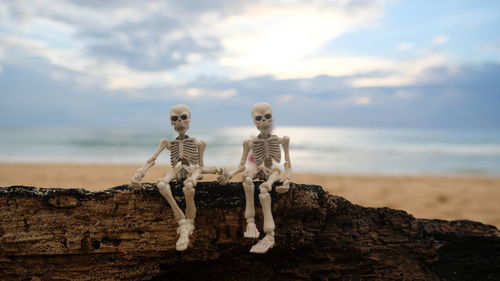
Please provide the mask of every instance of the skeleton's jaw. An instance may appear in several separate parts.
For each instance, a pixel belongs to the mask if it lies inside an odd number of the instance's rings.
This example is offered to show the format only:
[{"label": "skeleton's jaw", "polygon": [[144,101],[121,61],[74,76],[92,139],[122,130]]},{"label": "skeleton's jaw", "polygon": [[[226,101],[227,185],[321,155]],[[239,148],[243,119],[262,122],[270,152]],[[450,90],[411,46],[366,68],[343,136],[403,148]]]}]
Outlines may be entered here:
[{"label": "skeleton's jaw", "polygon": [[188,130],[189,128],[189,126],[187,126],[184,124],[176,124],[174,125],[174,129],[180,136],[184,136]]},{"label": "skeleton's jaw", "polygon": [[256,126],[260,133],[264,136],[271,134],[273,128],[272,123],[268,122],[264,122],[262,123],[256,125]]},{"label": "skeleton's jaw", "polygon": [[267,137],[271,135],[272,131],[272,129],[271,128],[268,128],[264,129],[259,129],[260,135],[260,136],[265,137]]}]

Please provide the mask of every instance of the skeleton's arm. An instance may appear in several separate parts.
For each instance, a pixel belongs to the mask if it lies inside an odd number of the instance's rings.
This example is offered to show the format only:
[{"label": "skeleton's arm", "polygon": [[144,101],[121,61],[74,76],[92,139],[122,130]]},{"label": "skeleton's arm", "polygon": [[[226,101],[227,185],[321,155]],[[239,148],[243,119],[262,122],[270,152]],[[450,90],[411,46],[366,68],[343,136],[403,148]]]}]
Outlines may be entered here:
[{"label": "skeleton's arm", "polygon": [[242,156],[240,160],[240,162],[237,168],[238,172],[235,173],[238,173],[244,171],[246,161],[247,161],[251,146],[251,140],[246,140],[243,144],[243,151]]},{"label": "skeleton's arm", "polygon": [[285,172],[285,180],[289,180],[291,176],[292,170],[290,157],[289,150],[289,145],[290,139],[288,136],[284,136],[284,137],[280,139],[280,141],[283,147],[285,160],[284,164]]},{"label": "skeleton's arm", "polygon": [[284,171],[284,176],[283,185],[277,188],[277,191],[281,193],[288,191],[289,187],[292,170],[289,151],[289,144],[290,138],[287,136],[285,136],[281,138],[280,137],[279,142],[283,147],[285,160],[284,165],[285,173]]},{"label": "skeleton's arm", "polygon": [[148,169],[155,165],[155,161],[161,152],[165,149],[170,149],[170,142],[166,139],[162,139],[159,144],[155,152],[154,153],[141,168],[137,170],[131,180],[131,185],[135,187],[135,188],[139,188],[141,187],[140,183],[142,180]]},{"label": "skeleton's arm", "polygon": [[251,147],[251,140],[246,140],[243,144],[243,151],[241,159],[239,164],[237,168],[228,171],[224,170],[223,169],[222,175],[220,175],[218,179],[220,184],[226,184],[233,177],[238,173],[243,172],[245,169],[245,164],[247,160]]},{"label": "skeleton's arm", "polygon": [[195,142],[198,148],[198,164],[200,168],[204,167],[204,152],[206,147],[206,143],[202,140],[198,140],[198,138]]},{"label": "skeleton's arm", "polygon": [[214,167],[205,167],[204,164],[204,152],[206,147],[206,143],[204,141],[200,140],[197,139],[196,142],[195,142],[198,148],[198,164],[202,172],[202,174],[220,174],[221,172],[222,171],[218,168]]}]

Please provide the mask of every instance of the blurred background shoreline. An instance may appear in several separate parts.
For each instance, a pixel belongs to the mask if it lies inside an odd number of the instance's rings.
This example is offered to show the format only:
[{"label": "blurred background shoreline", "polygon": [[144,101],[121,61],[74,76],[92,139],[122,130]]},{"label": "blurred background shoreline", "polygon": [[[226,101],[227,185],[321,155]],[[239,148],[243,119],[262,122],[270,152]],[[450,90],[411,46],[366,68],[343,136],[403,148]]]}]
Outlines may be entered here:
[{"label": "blurred background shoreline", "polygon": [[[500,177],[500,131],[490,130],[453,130],[393,128],[317,127],[296,127],[278,127],[274,133],[280,136],[286,135],[291,138],[291,158],[295,172],[329,174],[418,175],[472,176]],[[154,151],[161,138],[174,139],[174,132],[168,127],[161,129],[107,129],[33,128],[0,129],[0,162],[9,163],[57,163],[142,164]],[[209,165],[229,167],[237,165],[241,154],[243,141],[256,135],[256,129],[252,127],[224,127],[226,128],[208,129],[194,128],[187,133],[192,136],[203,140],[208,144],[205,154],[205,163]],[[169,155],[163,154],[158,159],[157,164],[164,165],[169,164]]]},{"label": "blurred background shoreline", "polygon": [[[287,135],[291,137],[291,157],[294,170],[292,182],[321,185],[327,192],[344,197],[354,203],[372,207],[387,207],[404,210],[419,218],[436,218],[449,220],[469,219],[500,226],[500,136],[500,132],[492,130],[384,129],[379,128],[315,127],[279,127],[274,131],[278,136]],[[88,190],[101,190],[128,183],[132,175],[152,154],[161,138],[171,139],[176,136],[168,126],[163,129],[70,129],[66,128],[34,129],[21,128],[0,130],[0,186],[21,185],[44,187],[84,188]],[[238,163],[242,150],[242,142],[256,133],[255,127],[227,127],[212,130],[195,128],[189,132],[191,136],[205,140],[208,144],[205,156],[205,165],[233,167]],[[155,182],[169,170],[169,152],[163,152],[159,157],[156,165],[146,175],[144,182]],[[215,176],[207,175],[204,180],[215,180]],[[232,180],[239,181],[239,175]]]}]

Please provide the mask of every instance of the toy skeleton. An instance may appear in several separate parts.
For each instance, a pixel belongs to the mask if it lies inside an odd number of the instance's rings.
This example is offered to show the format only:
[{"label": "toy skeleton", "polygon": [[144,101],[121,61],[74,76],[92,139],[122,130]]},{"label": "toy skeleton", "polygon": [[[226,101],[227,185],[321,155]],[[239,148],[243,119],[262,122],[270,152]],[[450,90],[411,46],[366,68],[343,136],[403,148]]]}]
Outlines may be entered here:
[{"label": "toy skeleton", "polygon": [[[253,121],[260,133],[258,136],[245,141],[243,145],[243,153],[238,167],[228,171],[223,169],[218,181],[222,184],[227,183],[235,174],[243,172],[243,177],[242,182],[244,189],[246,201],[245,216],[247,224],[244,236],[248,238],[258,238],[260,234],[255,224],[254,187],[253,180],[257,178],[265,181],[259,187],[260,192],[259,197],[262,208],[264,220],[264,231],[266,235],[257,243],[251,248],[250,252],[255,253],[265,253],[274,246],[274,232],[275,226],[271,209],[271,198],[269,193],[274,183],[280,180],[281,171],[276,164],[281,162],[281,151],[280,144],[283,147],[285,160],[284,167],[285,171],[283,185],[276,188],[277,192],[282,193],[287,192],[289,188],[291,173],[292,172],[289,151],[289,137],[285,136],[281,138],[271,134],[272,128],[272,107],[267,103],[257,103],[252,108],[252,115]],[[251,151],[256,165],[244,166]]]},{"label": "toy skeleton", "polygon": [[[172,171],[166,173],[164,177],[157,182],[157,186],[160,192],[170,205],[178,225],[177,232],[179,236],[176,246],[177,251],[183,251],[188,247],[189,241],[189,237],[192,233],[194,229],[194,221],[196,213],[196,208],[194,200],[195,188],[198,180],[202,179],[203,175],[208,173],[215,174],[221,170],[211,167],[204,167],[203,157],[206,144],[201,140],[190,137],[186,135],[191,119],[190,108],[186,105],[176,105],[171,108],[170,113],[171,124],[179,135],[175,140],[170,141],[166,139],[162,139],[158,147],[152,156],[134,175],[131,180],[131,185],[138,189],[142,188],[140,183],[148,169],[154,165],[157,158],[162,151],[166,149],[171,151],[170,156]],[[173,180],[183,181],[184,186],[183,190],[186,202],[186,210],[185,215],[174,200],[169,183]]]}]

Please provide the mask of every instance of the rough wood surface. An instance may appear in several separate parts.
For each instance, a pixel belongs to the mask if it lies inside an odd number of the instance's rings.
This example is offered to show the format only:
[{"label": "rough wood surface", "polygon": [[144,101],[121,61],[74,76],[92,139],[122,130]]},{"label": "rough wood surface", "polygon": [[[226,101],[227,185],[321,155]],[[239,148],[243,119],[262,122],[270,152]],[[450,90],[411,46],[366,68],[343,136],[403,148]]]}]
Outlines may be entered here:
[{"label": "rough wood surface", "polygon": [[[145,184],[146,190],[134,191],[128,186],[120,186],[101,192],[89,192],[82,189],[49,189],[19,186],[0,188],[0,280],[325,280],[500,280],[500,239],[496,227],[470,221],[417,220],[406,212],[385,208],[367,208],[352,204],[343,198],[325,193],[320,186],[292,184],[291,190],[285,194],[272,193],[277,245],[263,256],[247,253],[255,240],[242,238],[245,221],[243,215],[244,197],[242,185],[234,182],[224,186],[209,182],[198,184],[196,196],[198,211],[192,245],[184,252],[175,252],[176,226],[170,208],[160,194],[154,184]],[[171,186],[180,206],[184,207],[181,187],[175,183]],[[257,224],[261,228],[261,213],[257,211]]]}]

